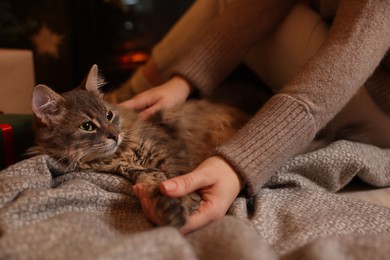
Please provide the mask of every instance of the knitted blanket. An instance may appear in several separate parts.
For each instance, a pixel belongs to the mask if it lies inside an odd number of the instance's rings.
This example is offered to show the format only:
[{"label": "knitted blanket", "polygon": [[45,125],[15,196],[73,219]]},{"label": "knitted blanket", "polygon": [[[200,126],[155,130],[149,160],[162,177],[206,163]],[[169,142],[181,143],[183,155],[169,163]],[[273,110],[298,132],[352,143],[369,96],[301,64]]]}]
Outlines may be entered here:
[{"label": "knitted blanket", "polygon": [[295,157],[288,161],[254,198],[238,197],[225,218],[184,237],[172,227],[154,227],[144,216],[138,202],[132,195],[131,185],[124,176],[83,171],[65,173],[65,169],[48,156],[40,156],[22,161],[0,172],[0,259],[268,259],[390,259],[390,209],[335,193],[357,177],[374,186],[390,186],[390,151],[367,145],[343,141],[338,141],[323,149]]}]

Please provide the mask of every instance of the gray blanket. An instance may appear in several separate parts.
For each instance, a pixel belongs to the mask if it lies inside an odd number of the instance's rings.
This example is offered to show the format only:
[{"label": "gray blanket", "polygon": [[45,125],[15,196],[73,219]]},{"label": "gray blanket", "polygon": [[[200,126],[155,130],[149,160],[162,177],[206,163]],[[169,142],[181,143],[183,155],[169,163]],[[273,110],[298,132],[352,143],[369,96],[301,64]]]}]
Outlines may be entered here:
[{"label": "gray blanket", "polygon": [[184,237],[172,227],[155,227],[148,222],[131,191],[131,185],[124,176],[89,172],[65,172],[63,167],[47,156],[35,157],[18,163],[0,172],[0,259],[390,259],[390,209],[336,194],[356,176],[374,186],[390,186],[390,151],[366,145],[343,141],[339,141],[321,150],[295,157],[288,161],[255,197],[238,197],[225,218]]}]

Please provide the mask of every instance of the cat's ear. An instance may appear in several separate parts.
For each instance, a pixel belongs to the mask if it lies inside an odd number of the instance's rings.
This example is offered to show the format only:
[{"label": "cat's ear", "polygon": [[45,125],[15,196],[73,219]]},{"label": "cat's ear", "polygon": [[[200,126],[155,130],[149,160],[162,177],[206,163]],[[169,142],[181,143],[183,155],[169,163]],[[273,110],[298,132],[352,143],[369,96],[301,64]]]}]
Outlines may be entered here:
[{"label": "cat's ear", "polygon": [[95,63],[91,68],[85,80],[85,84],[84,86],[87,91],[92,93],[98,96],[102,96],[103,93],[101,92],[100,87],[101,87],[105,84],[104,79],[98,72],[98,67]]},{"label": "cat's ear", "polygon": [[32,109],[35,115],[44,122],[48,122],[52,117],[57,116],[60,112],[60,106],[64,99],[58,94],[45,85],[40,84],[35,87],[33,91],[32,98]]}]

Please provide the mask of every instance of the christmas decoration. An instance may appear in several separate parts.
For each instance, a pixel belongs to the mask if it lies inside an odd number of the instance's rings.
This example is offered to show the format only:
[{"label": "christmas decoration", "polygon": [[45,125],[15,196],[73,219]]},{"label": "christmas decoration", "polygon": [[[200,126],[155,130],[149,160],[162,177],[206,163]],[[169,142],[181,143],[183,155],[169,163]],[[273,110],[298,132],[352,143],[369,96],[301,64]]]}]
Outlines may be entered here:
[{"label": "christmas decoration", "polygon": [[48,28],[46,24],[43,24],[37,33],[33,35],[31,39],[35,47],[37,55],[44,56],[46,55],[58,59],[59,57],[59,48],[64,36],[56,33],[52,31]]}]

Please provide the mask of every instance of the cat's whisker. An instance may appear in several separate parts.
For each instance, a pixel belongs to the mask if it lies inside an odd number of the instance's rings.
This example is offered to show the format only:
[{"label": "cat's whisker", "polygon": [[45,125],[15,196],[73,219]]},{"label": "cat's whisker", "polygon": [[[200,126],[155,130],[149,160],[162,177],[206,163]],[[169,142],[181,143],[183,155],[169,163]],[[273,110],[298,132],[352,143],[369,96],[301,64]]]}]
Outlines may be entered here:
[{"label": "cat's whisker", "polygon": [[71,157],[73,154],[74,153],[69,153],[63,152],[64,155],[58,158],[56,161],[63,164],[64,162],[66,166],[67,167],[63,170],[66,172],[68,172],[69,169],[73,170],[75,162],[73,161]]},{"label": "cat's whisker", "polygon": [[76,166],[79,161],[79,160],[73,158],[73,155],[77,153],[78,151],[74,150],[76,151],[70,152],[68,151],[66,154],[64,151],[64,155],[57,160],[59,162],[66,162],[67,164],[67,166],[65,170],[67,172],[69,169],[74,170],[75,168],[75,164]]},{"label": "cat's whisker", "polygon": [[[87,147],[83,149],[81,149],[75,144],[68,146],[67,152],[64,152],[64,155],[57,160],[60,162],[64,161],[71,162],[78,162],[82,161],[82,159],[92,152],[95,151],[100,151],[98,150],[102,149],[103,143],[102,145],[98,145]],[[76,154],[78,156],[73,156]]]}]

